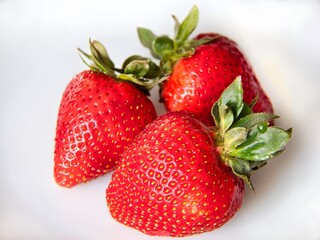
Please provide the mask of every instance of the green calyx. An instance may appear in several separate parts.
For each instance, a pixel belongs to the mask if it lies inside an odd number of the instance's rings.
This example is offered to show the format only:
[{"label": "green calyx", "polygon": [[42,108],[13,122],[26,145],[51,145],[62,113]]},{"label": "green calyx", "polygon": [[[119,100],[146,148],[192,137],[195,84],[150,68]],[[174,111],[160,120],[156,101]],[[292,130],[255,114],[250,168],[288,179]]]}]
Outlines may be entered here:
[{"label": "green calyx", "polygon": [[78,50],[80,53],[80,57],[85,64],[93,71],[101,72],[122,81],[128,81],[132,83],[144,91],[149,92],[155,85],[159,84],[163,80],[159,66],[157,65],[149,58],[144,57],[136,55],[131,56],[125,60],[121,68],[116,68],[114,64],[110,58],[106,49],[103,44],[98,41],[94,40],[93,41],[89,40],[90,50],[90,54],[86,53],[78,48]]},{"label": "green calyx", "polygon": [[144,28],[138,28],[138,32],[139,38],[143,46],[144,46],[150,50],[152,56],[157,59],[160,59],[160,66],[162,71],[166,74],[170,74],[174,65],[179,59],[193,55],[195,50],[195,47],[209,42],[215,38],[205,38],[198,40],[187,40],[196,27],[198,23],[199,15],[198,7],[194,6],[184,20],[180,23],[177,18],[173,16],[175,23],[175,35],[173,39],[169,38],[170,37],[164,35],[160,36],[156,36],[151,30]]},{"label": "green calyx", "polygon": [[279,117],[269,113],[252,113],[251,106],[243,102],[243,91],[240,75],[234,81],[222,94],[219,100],[212,106],[212,113],[216,126],[214,129],[217,144],[221,150],[221,159],[226,165],[231,167],[234,173],[246,182],[253,188],[250,178],[251,172],[265,165],[267,161],[277,156],[282,152],[292,136],[292,129],[285,130],[278,127],[269,126],[268,122]]}]

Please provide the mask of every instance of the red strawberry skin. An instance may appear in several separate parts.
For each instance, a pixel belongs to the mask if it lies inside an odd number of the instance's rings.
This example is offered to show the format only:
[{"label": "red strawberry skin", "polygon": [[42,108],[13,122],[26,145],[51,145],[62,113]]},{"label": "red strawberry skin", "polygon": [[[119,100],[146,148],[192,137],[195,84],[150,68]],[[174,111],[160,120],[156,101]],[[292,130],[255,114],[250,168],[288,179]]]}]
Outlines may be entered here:
[{"label": "red strawberry skin", "polygon": [[258,96],[258,100],[253,109],[254,112],[264,112],[273,113],[273,107],[268,97],[262,88],[255,75],[250,64],[235,42],[223,36],[213,33],[199,34],[195,39],[198,40],[205,37],[212,37],[216,39],[209,43],[196,47],[195,52],[191,57],[184,58],[177,62],[173,69],[172,73],[166,82],[162,86],[162,98],[167,110],[171,111],[184,110],[190,111],[197,115],[203,122],[209,125],[214,124],[211,114],[211,108],[214,102],[218,100],[222,92],[237,76],[241,75],[243,84],[244,94],[244,102],[250,103]]},{"label": "red strawberry skin", "polygon": [[221,162],[220,156],[213,139],[210,129],[185,111],[171,112],[161,116],[141,132],[124,154],[119,165],[113,174],[111,182],[106,191],[107,204],[111,214],[116,220],[128,226],[150,235],[181,237],[213,230],[225,224],[237,211],[241,205],[244,193],[244,185],[243,180],[233,174],[232,170]]},{"label": "red strawberry skin", "polygon": [[156,118],[156,113],[152,102],[139,90],[129,83],[116,81],[115,79],[105,74],[86,70],[75,76],[67,86],[63,95],[59,109],[56,131],[54,158],[54,177],[57,183],[64,187],[72,187],[82,182],[86,182],[113,170],[117,164],[124,150],[137,134],[145,128],[145,126]]}]

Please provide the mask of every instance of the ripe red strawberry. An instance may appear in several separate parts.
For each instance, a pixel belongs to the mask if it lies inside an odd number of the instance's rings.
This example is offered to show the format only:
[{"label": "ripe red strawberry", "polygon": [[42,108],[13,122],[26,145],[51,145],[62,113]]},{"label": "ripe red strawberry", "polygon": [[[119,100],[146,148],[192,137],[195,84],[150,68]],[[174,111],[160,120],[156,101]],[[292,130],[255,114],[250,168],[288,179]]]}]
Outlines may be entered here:
[{"label": "ripe red strawberry", "polygon": [[164,72],[169,77],[163,83],[162,88],[161,97],[168,111],[185,110],[190,111],[197,115],[204,123],[212,126],[213,122],[210,112],[211,107],[215,101],[217,101],[223,90],[238,76],[242,77],[244,92],[245,92],[244,99],[247,102],[253,102],[257,96],[258,99],[253,109],[256,112],[264,112],[273,113],[272,104],[258,81],[249,62],[236,43],[228,38],[219,34],[213,33],[200,34],[192,40],[188,40],[189,35],[192,33],[198,22],[198,9],[194,7],[184,21],[176,26],[177,32],[173,40],[164,36],[157,37],[149,30],[142,28],[138,29],[140,38],[142,42],[145,46],[150,48],[154,56],[161,59],[160,63]]},{"label": "ripe red strawberry", "polygon": [[[95,63],[89,66],[94,70],[87,70],[80,73],[73,78],[66,88],[62,98],[59,110],[56,131],[54,161],[54,176],[57,183],[64,187],[72,187],[82,182],[86,182],[113,170],[117,164],[124,150],[137,134],[145,128],[145,126],[156,118],[156,112],[152,103],[144,93],[131,83],[118,80],[113,71],[114,66],[109,58],[105,49],[99,42],[94,41],[90,43],[92,55],[82,53]],[[122,75],[133,79],[133,75]]]},{"label": "ripe red strawberry", "polygon": [[106,191],[106,199],[111,215],[119,222],[150,235],[180,237],[213,230],[221,226],[231,219],[241,206],[244,193],[244,185],[243,180],[250,184],[250,171],[264,165],[266,161],[281,152],[291,137],[291,130],[286,131],[276,127],[268,127],[267,121],[275,118],[273,114],[263,113],[252,113],[248,105],[243,103],[241,81],[239,77],[232,85],[226,89],[217,103],[213,106],[212,111],[217,127],[209,127],[203,124],[190,113],[185,111],[173,111],[161,116],[142,131],[124,153],[120,163],[113,174],[111,182]]}]

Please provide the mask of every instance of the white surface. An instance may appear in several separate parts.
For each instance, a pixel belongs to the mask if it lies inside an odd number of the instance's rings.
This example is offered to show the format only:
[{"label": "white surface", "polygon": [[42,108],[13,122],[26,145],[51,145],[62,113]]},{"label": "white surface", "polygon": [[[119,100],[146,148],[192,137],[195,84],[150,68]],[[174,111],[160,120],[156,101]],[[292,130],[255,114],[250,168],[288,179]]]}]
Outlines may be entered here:
[{"label": "white surface", "polygon": [[[163,239],[150,237],[121,225],[111,219],[106,206],[104,191],[110,180],[110,175],[71,189],[64,189],[56,185],[52,176],[55,127],[58,107],[65,86],[76,73],[86,68],[80,60],[76,48],[88,49],[88,38],[97,39],[106,45],[113,60],[119,66],[126,56],[136,53],[145,54],[149,53],[138,42],[136,27],[143,26],[153,29],[155,33],[172,33],[173,26],[172,13],[182,20],[194,3],[200,8],[200,21],[196,33],[213,31],[222,33],[236,40],[246,53],[252,64],[259,79],[272,100],[277,114],[282,117],[277,123],[285,128],[294,127],[294,136],[285,153],[252,176],[257,193],[247,192],[242,208],[230,222],[216,231],[187,238],[198,240],[212,239],[263,240],[320,240],[320,163],[319,159],[320,79],[320,1],[248,1],[191,1],[187,0],[135,1],[62,0],[36,1],[0,0],[0,104],[1,109],[0,128],[0,240],[38,239],[71,240],[128,240]],[[159,114],[163,112],[163,107],[157,104],[157,90],[153,91],[153,100],[157,105]]]}]

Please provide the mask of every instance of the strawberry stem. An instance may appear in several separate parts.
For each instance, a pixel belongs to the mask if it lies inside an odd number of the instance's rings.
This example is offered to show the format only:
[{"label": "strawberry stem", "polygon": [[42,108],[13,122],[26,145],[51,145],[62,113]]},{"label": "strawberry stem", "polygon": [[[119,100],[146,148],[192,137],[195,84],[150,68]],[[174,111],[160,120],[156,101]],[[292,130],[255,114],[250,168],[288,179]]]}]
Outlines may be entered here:
[{"label": "strawberry stem", "polygon": [[150,58],[143,57],[136,55],[131,56],[124,61],[122,68],[116,68],[113,63],[108,54],[106,49],[103,44],[96,40],[89,40],[90,50],[90,54],[85,53],[85,52],[78,48],[78,50],[80,53],[80,58],[91,70],[101,72],[122,81],[128,81],[147,93],[156,85],[162,82],[164,79],[161,74],[159,66],[153,62]]},{"label": "strawberry stem", "polygon": [[164,35],[156,36],[151,30],[144,28],[137,28],[139,38],[142,45],[149,49],[153,57],[160,60],[160,66],[162,71],[164,75],[169,75],[172,71],[174,64],[182,58],[192,56],[195,51],[195,47],[212,41],[217,38],[210,37],[206,37],[199,40],[189,39],[190,36],[195,29],[198,23],[199,17],[199,11],[197,6],[193,6],[189,13],[184,20],[180,23],[177,18],[173,16],[175,23],[174,31],[175,35],[172,39]]},{"label": "strawberry stem", "polygon": [[286,130],[274,126],[270,127],[267,123],[279,117],[269,113],[253,113],[249,105],[243,102],[243,90],[240,76],[239,75],[229,87],[225,89],[218,101],[212,106],[212,114],[216,125],[215,129],[216,143],[221,149],[221,159],[226,165],[231,167],[234,173],[245,181],[254,191],[250,178],[251,172],[265,165],[267,161],[279,155],[284,149],[286,145],[290,140],[292,136],[292,129]]}]

